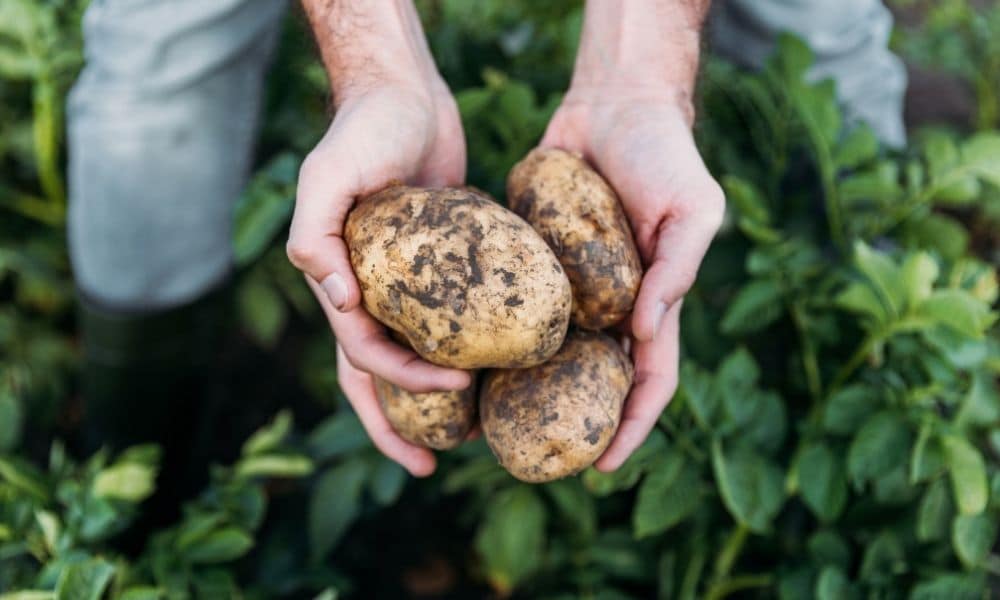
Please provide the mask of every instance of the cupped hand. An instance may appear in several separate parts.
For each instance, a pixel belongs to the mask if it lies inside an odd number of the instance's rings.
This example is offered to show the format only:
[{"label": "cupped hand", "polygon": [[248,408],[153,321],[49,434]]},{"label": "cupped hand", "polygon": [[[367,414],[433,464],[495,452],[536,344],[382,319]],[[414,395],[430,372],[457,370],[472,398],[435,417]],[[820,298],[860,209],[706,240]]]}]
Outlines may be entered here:
[{"label": "cupped hand", "polygon": [[632,336],[631,352],[635,367],[635,381],[627,399],[618,433],[596,464],[598,470],[615,471],[645,439],[678,386],[679,318],[682,298],[694,282],[700,264],[723,218],[725,198],[719,185],[709,173],[698,152],[691,131],[691,109],[681,95],[670,89],[628,90],[596,89],[571,90],[553,117],[540,145],[580,152],[589,163],[608,180],[618,194],[631,226],[645,269],[632,316],[626,326]]},{"label": "cupped hand", "polygon": [[431,364],[388,338],[386,328],[371,317],[362,305],[361,291],[350,264],[343,233],[345,220],[356,198],[377,191],[393,180],[424,186],[461,185],[465,171],[465,144],[456,105],[443,82],[437,82],[425,89],[399,84],[372,86],[341,101],[329,130],[301,165],[295,208],[287,248],[289,260],[305,274],[330,323],[338,343],[338,371],[342,388],[378,449],[416,475],[429,475],[434,469],[433,453],[404,441],[390,428],[375,398],[372,375],[376,375],[413,392],[465,389],[471,382],[468,373]]}]

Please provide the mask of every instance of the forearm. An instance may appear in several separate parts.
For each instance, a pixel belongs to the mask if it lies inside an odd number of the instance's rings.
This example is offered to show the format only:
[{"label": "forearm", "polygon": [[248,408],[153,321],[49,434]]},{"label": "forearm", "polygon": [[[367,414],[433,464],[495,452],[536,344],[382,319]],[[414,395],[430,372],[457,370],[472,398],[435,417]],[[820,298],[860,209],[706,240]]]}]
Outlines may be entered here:
[{"label": "forearm", "polygon": [[430,90],[439,84],[440,79],[426,42],[419,18],[411,0],[302,0],[302,4],[317,41],[323,62],[329,77],[335,103],[339,104],[344,97],[385,84],[392,84]]},{"label": "forearm", "polygon": [[610,0],[589,0],[586,5],[583,29],[571,87],[575,90],[597,89],[606,90],[613,87],[623,94],[636,95],[675,95],[689,112],[699,59],[701,26],[711,0],[630,0],[622,2]]}]

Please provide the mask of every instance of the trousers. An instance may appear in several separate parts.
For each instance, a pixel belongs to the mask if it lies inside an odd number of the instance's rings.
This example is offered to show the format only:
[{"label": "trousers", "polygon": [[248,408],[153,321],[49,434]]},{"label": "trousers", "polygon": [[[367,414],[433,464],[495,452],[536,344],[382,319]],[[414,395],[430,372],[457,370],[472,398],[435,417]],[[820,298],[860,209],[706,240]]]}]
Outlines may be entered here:
[{"label": "trousers", "polygon": [[[286,8],[286,0],[93,0],[84,17],[85,65],[69,96],[67,107],[70,199],[68,233],[71,260],[80,295],[109,310],[136,313],[162,311],[190,302],[221,283],[230,274],[232,209],[247,179],[258,122],[265,74]],[[902,99],[907,79],[901,61],[887,49],[892,17],[880,0],[719,0],[709,16],[708,37],[716,52],[752,69],[762,65],[780,32],[789,31],[803,38],[818,56],[810,77],[834,79],[848,119],[867,121],[886,144],[903,144]]]}]

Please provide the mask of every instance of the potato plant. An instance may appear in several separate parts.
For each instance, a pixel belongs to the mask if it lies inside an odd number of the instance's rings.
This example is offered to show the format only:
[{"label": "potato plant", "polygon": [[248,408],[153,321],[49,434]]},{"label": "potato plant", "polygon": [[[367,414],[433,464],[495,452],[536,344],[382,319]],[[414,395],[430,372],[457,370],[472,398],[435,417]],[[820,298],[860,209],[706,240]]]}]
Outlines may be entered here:
[{"label": "potato plant", "polygon": [[[806,83],[809,50],[788,38],[762,73],[748,74],[715,59],[705,64],[697,132],[706,160],[726,189],[730,213],[684,307],[681,388],[643,447],[615,474],[594,471],[544,484],[522,484],[503,470],[483,440],[440,453],[438,473],[417,482],[376,452],[336,389],[331,343],[319,310],[281,251],[299,161],[323,128],[323,82],[298,23],[290,20],[270,92],[259,166],[237,210],[234,245],[239,266],[235,304],[244,338],[261,347],[276,374],[295,356],[291,373],[309,395],[302,415],[282,412],[246,440],[168,525],[149,527],[142,523],[162,460],[155,446],[84,456],[52,438],[73,438],[78,421],[71,288],[61,231],[61,136],[46,96],[62,97],[80,58],[75,25],[83,2],[0,0],[0,427],[0,598],[396,597],[427,586],[421,572],[446,572],[444,593],[549,598],[986,598],[995,592],[1000,564],[995,548],[1000,516],[1000,337],[996,323],[996,239],[968,227],[1000,192],[1000,133],[935,130],[914,132],[905,150],[883,149],[867,128],[843,122],[830,83]],[[536,144],[569,73],[580,13],[576,4],[488,1],[469,11],[466,1],[420,1],[442,71],[456,92],[469,139],[470,183],[502,197],[507,172]],[[385,545],[386,534],[406,544],[400,559]]]}]

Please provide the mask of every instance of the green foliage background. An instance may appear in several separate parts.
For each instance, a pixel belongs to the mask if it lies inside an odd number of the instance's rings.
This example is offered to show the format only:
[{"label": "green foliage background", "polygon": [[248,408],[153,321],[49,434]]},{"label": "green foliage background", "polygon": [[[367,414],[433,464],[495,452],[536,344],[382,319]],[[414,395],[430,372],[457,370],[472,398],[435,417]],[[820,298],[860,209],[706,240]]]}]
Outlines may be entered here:
[{"label": "green foliage background", "polygon": [[[328,124],[326,83],[300,19],[290,18],[270,82],[258,167],[237,209],[234,243],[239,270],[234,306],[242,332],[280,368],[291,369],[311,407],[296,427],[285,409],[247,439],[233,464],[213,467],[210,484],[173,525],[146,535],[136,550],[120,544],[153,490],[162,456],[153,445],[76,457],[59,439],[74,436],[78,362],[65,238],[61,101],[81,63],[78,0],[0,0],[0,598],[363,597],[429,591],[443,595],[569,598],[986,598],[1000,570],[995,548],[1000,512],[1000,338],[996,324],[1000,152],[996,107],[1000,84],[1000,9],[953,0],[897,3],[923,16],[920,27],[898,31],[896,44],[914,62],[951,72],[976,98],[969,124],[921,128],[902,152],[882,149],[867,128],[843,124],[830,83],[805,83],[810,51],[789,37],[764,72],[749,75],[713,58],[706,61],[700,96],[699,145],[727,193],[730,214],[684,307],[682,387],[646,443],[615,475],[588,471],[578,477],[539,486],[519,484],[502,471],[481,441],[442,455],[438,474],[417,482],[374,450],[337,390],[329,338],[322,318],[282,249],[299,162]],[[457,95],[469,143],[469,181],[500,196],[506,171],[537,141],[568,80],[582,15],[576,2],[422,0],[419,4],[441,70]]]}]

